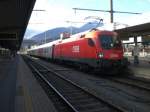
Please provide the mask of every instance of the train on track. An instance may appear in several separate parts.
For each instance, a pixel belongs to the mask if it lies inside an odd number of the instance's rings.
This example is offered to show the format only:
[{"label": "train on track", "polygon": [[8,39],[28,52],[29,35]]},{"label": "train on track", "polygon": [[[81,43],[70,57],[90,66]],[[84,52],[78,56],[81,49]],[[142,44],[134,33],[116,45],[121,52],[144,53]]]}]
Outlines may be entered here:
[{"label": "train on track", "polygon": [[98,69],[96,70],[111,72],[112,70],[116,70],[119,71],[127,67],[128,63],[127,59],[123,57],[123,47],[121,41],[118,36],[116,32],[103,30],[93,29],[85,33],[81,33],[70,36],[68,33],[63,33],[60,37],[60,39],[38,46],[27,51],[29,55],[35,56],[43,58],[48,58],[52,60],[57,60],[73,64],[79,65],[79,67],[89,69],[89,68]]}]

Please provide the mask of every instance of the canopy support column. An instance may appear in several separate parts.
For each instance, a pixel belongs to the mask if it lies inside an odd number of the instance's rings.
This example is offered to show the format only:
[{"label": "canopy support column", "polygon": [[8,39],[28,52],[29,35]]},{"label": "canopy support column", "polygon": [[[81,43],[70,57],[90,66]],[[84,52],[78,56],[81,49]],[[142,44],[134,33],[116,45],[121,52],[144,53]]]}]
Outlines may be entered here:
[{"label": "canopy support column", "polygon": [[133,53],[134,55],[134,63],[135,65],[139,64],[139,50],[137,42],[137,35],[136,37],[135,35],[134,40],[135,45]]}]

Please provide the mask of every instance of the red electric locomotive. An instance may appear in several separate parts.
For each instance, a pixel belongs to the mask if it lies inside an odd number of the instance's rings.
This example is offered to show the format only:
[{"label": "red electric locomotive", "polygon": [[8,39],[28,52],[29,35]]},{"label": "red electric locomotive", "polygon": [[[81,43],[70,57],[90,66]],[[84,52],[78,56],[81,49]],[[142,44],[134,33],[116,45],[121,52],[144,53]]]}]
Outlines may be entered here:
[{"label": "red electric locomotive", "polygon": [[94,29],[89,32],[83,35],[81,35],[60,40],[59,42],[55,44],[54,49],[53,55],[54,59],[72,62],[78,64],[80,64],[80,67],[92,67],[101,70],[111,69],[112,70],[118,70],[123,68],[127,66],[127,60],[124,58],[123,53],[123,48],[121,42],[118,37],[117,34],[117,33],[110,31],[102,31],[95,29]]},{"label": "red electric locomotive", "polygon": [[106,69],[109,71],[120,71],[120,69],[127,67],[127,63],[128,61],[124,58],[123,53],[123,48],[121,42],[118,37],[117,34],[117,33],[110,31],[103,31],[95,29],[92,30],[87,32],[88,33],[77,34],[70,37],[70,35],[66,34],[65,35],[66,38],[61,37],[61,39],[45,44],[29,50],[28,53],[28,54],[44,58],[49,58],[53,60],[57,60],[61,61],[70,62],[73,64],[79,65],[79,67],[88,69],[88,67],[95,68],[93,69],[104,71],[102,70],[106,71]]}]

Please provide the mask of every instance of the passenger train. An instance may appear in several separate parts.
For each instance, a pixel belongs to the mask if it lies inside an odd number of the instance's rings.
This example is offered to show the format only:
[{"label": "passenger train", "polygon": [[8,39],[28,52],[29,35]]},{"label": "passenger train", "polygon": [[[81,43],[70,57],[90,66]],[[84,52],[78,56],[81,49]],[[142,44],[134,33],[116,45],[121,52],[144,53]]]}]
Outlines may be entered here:
[{"label": "passenger train", "polygon": [[125,57],[124,59],[123,52],[123,47],[121,42],[116,32],[103,30],[93,29],[85,33],[82,33],[70,36],[68,33],[64,33],[62,34],[60,39],[44,44],[29,50],[27,52],[29,55],[36,56],[44,58],[48,58],[53,60],[57,60],[65,62],[70,62],[73,64],[77,64],[81,67],[92,68],[102,71],[116,70],[119,71],[127,67],[127,61]]}]

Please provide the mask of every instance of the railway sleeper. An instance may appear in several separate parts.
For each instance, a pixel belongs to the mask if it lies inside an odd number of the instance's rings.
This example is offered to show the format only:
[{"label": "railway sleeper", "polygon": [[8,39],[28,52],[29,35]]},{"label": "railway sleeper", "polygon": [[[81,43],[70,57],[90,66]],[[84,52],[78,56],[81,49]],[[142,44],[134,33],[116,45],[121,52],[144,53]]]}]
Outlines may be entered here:
[{"label": "railway sleeper", "polygon": [[[107,106],[104,106],[103,105],[102,106],[100,104],[90,104],[89,105],[87,104],[87,105],[82,105],[81,104],[75,108],[78,108],[79,110],[84,110],[85,112],[88,112],[89,111],[89,112],[94,112],[99,110],[99,112],[109,112],[108,110],[110,109]],[[102,110],[104,110],[102,111]],[[111,112],[111,111],[110,112]]]}]

